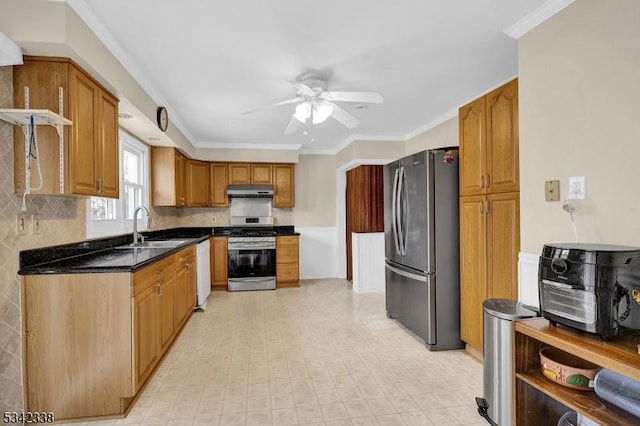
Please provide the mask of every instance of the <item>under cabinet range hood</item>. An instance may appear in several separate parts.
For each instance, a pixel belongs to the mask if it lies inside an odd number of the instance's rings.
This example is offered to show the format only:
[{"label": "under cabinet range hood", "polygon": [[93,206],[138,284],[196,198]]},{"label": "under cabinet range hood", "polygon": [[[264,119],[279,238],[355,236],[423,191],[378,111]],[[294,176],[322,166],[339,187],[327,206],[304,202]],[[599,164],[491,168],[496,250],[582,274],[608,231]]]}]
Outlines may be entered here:
[{"label": "under cabinet range hood", "polygon": [[229,185],[227,188],[227,194],[229,198],[266,198],[270,199],[273,198],[273,186],[269,185]]}]

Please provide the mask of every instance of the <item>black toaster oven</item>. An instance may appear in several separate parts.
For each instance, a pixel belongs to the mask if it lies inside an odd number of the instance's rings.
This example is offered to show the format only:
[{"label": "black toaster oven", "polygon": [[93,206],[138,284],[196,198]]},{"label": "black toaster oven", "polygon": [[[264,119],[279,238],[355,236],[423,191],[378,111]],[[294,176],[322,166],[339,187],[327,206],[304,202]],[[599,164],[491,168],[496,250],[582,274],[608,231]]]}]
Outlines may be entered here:
[{"label": "black toaster oven", "polygon": [[538,285],[541,314],[553,324],[560,324],[598,335],[605,339],[622,333],[625,328],[640,330],[640,260],[640,248],[611,245],[573,243],[575,244],[552,244],[544,245],[539,264]]}]

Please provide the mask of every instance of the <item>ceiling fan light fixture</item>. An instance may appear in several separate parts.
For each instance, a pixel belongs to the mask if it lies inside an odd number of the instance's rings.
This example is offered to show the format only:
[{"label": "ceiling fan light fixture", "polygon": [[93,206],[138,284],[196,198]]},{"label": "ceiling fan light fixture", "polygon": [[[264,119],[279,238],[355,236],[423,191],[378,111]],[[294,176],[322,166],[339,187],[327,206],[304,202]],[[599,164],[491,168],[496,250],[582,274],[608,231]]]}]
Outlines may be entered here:
[{"label": "ceiling fan light fixture", "polygon": [[311,103],[307,101],[304,102],[296,106],[296,111],[293,115],[293,117],[297,119],[299,121],[304,124],[306,121],[311,115]]},{"label": "ceiling fan light fixture", "polygon": [[333,113],[333,106],[328,102],[323,100],[323,101],[314,102],[313,107],[313,124],[318,124],[323,122],[327,120],[329,116]]}]

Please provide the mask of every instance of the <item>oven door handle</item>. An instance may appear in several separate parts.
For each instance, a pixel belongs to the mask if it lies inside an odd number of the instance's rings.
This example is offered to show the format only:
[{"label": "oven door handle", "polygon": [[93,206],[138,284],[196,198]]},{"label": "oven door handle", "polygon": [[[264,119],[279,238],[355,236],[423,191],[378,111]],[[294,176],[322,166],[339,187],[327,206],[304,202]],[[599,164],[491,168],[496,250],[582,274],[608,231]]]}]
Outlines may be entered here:
[{"label": "oven door handle", "polygon": [[252,243],[234,243],[228,245],[228,250],[275,250],[276,248],[273,243],[258,244]]},{"label": "oven door handle", "polygon": [[274,277],[268,276],[266,277],[257,277],[237,278],[228,278],[228,282],[261,282],[266,280],[276,278]]}]

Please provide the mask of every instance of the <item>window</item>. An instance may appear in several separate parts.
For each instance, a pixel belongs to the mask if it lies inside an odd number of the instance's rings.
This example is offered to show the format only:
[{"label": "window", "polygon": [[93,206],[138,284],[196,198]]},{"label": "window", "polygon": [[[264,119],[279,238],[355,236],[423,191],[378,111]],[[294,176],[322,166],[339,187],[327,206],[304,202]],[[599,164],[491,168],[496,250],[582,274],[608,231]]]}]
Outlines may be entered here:
[{"label": "window", "polygon": [[[132,232],[133,222],[133,215],[135,208],[141,205],[149,206],[149,148],[128,135],[120,131],[119,135],[120,149],[120,200],[92,197],[87,202],[87,225],[86,229],[88,238],[122,234]],[[139,229],[144,230],[149,225],[145,219],[139,222]]]}]

